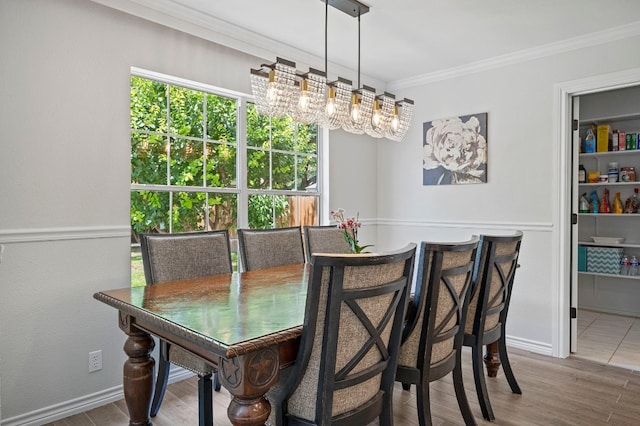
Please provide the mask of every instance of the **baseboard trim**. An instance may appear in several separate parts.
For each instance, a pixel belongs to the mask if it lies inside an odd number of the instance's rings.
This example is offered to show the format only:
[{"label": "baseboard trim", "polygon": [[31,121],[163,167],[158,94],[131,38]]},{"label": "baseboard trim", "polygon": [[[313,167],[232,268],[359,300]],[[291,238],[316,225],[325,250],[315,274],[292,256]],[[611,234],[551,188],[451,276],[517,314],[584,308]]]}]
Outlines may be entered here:
[{"label": "baseboard trim", "polygon": [[[48,423],[81,413],[107,404],[115,402],[124,398],[122,384],[115,387],[50,406],[17,416],[10,418],[0,420],[0,426],[37,426]],[[172,366],[168,381],[169,384],[183,380],[193,376],[193,373],[180,367]]]},{"label": "baseboard trim", "polygon": [[543,355],[553,356],[553,351],[552,345],[546,343],[524,339],[512,336],[506,335],[506,344],[512,347]]}]

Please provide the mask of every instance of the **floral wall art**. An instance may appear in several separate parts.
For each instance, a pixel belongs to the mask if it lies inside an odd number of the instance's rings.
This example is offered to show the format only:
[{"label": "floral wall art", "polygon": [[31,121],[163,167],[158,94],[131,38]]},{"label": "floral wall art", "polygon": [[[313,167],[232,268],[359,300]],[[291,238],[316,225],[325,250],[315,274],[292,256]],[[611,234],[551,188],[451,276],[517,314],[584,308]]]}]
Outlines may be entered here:
[{"label": "floral wall art", "polygon": [[487,183],[487,122],[488,112],[440,119],[423,123],[423,185],[443,185],[452,184]]}]

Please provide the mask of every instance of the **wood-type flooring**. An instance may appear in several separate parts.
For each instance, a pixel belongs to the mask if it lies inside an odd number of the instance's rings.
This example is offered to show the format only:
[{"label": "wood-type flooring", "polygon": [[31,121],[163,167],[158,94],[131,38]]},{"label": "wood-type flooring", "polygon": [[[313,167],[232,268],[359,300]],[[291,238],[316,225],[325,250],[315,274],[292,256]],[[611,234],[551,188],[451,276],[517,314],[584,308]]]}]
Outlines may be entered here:
[{"label": "wood-type flooring", "polygon": [[[475,394],[469,349],[465,348],[463,353],[464,377],[467,395],[478,425],[578,425],[593,426],[602,425],[635,426],[640,425],[640,371],[572,357],[565,359],[554,358],[511,348],[509,353],[513,369],[523,391],[522,395],[512,394],[501,370],[496,378],[488,378],[488,387],[496,418],[495,422],[484,421]],[[160,412],[152,421],[155,426],[197,425],[197,376],[169,385]],[[45,426],[119,426],[128,424],[127,408],[123,400],[100,407],[50,423]],[[431,403],[434,425],[465,425],[459,412],[450,375],[431,384]],[[408,392],[403,390],[397,382],[394,391],[394,419],[397,426],[418,426],[415,386]],[[217,426],[230,426],[226,411],[230,396],[224,388],[220,393],[214,393],[214,421]]]}]

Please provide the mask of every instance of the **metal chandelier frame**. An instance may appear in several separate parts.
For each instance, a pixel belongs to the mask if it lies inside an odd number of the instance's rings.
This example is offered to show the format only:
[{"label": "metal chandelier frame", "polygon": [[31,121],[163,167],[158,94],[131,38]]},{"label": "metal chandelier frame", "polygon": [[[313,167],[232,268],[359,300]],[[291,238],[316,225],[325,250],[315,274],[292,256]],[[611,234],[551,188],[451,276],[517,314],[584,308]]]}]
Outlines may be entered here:
[{"label": "metal chandelier frame", "polygon": [[[296,121],[307,124],[314,123],[329,129],[341,128],[349,133],[360,134],[365,133],[375,138],[385,138],[395,141],[403,141],[411,121],[414,101],[406,98],[396,101],[395,95],[387,92],[377,95],[374,88],[360,84],[360,17],[369,11],[369,7],[356,0],[322,0],[325,4],[325,71],[310,68],[307,72],[297,71],[295,62],[278,57],[273,64],[261,64],[260,68],[250,70],[251,84],[257,110],[261,114],[276,117],[290,116]],[[327,76],[328,52],[328,5],[358,19],[358,56],[357,85],[354,89],[350,80],[339,77],[334,81],[328,81]]]}]

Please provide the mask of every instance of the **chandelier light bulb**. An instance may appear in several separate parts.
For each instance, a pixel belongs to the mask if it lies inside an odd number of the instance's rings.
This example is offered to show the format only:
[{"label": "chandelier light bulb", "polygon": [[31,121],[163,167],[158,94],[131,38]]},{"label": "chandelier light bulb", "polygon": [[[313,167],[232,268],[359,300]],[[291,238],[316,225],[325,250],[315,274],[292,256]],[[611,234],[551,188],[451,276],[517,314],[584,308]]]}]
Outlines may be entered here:
[{"label": "chandelier light bulb", "polygon": [[275,81],[275,70],[271,70],[269,73],[269,80],[268,87],[266,95],[266,98],[269,105],[273,105],[276,103],[277,97],[277,89]]},{"label": "chandelier light bulb", "polygon": [[308,88],[308,84],[307,80],[304,79],[300,81],[300,95],[299,99],[298,106],[301,111],[307,111],[309,107],[310,100],[309,97]]},{"label": "chandelier light bulb", "polygon": [[356,122],[359,120],[360,116],[360,101],[357,94],[353,94],[352,98],[351,113],[351,117],[352,121]]},{"label": "chandelier light bulb", "polygon": [[394,107],[394,113],[391,122],[391,127],[394,132],[398,131],[399,125],[398,107],[396,104]]},{"label": "chandelier light bulb", "polygon": [[378,100],[375,100],[373,104],[372,124],[376,127],[379,126],[382,118],[381,117],[380,106]]},{"label": "chandelier light bulb", "polygon": [[328,89],[328,95],[326,103],[326,114],[328,117],[332,117],[336,112],[336,91],[333,87],[329,86]]}]

